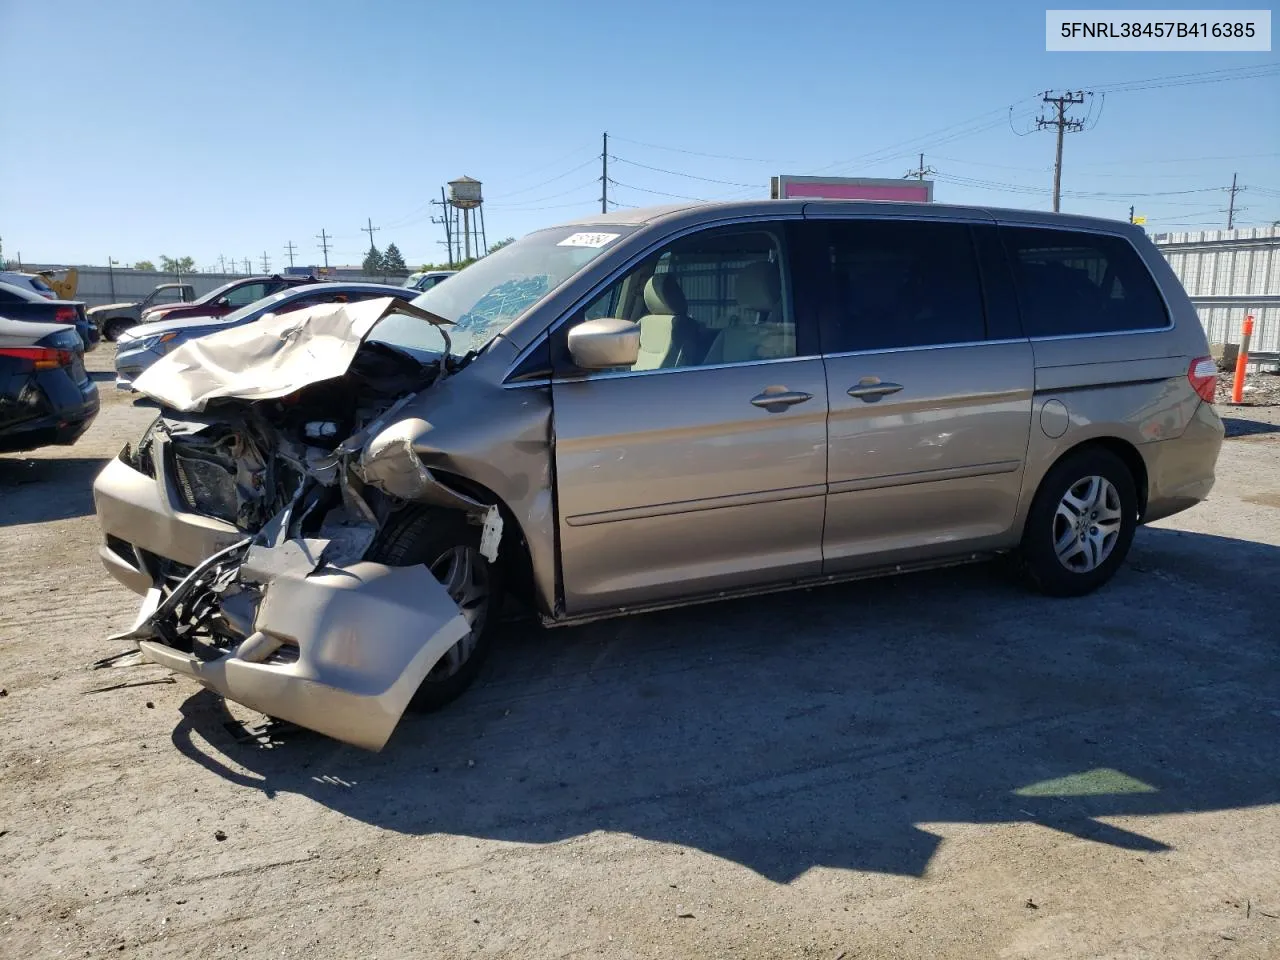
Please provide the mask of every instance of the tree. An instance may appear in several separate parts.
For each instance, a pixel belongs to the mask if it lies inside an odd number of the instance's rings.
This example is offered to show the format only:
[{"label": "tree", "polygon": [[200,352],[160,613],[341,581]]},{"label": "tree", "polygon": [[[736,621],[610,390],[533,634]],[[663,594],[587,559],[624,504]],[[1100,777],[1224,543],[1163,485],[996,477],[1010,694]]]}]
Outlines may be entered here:
[{"label": "tree", "polygon": [[382,257],[382,267],[385,272],[390,274],[407,273],[407,268],[403,257],[397,247],[394,243],[390,243],[386,249]]},{"label": "tree", "polygon": [[489,245],[488,252],[491,253],[514,242],[516,237],[509,236]]},{"label": "tree", "polygon": [[142,271],[155,272],[156,268],[153,262],[149,260],[141,260],[133,264],[133,269]]},{"label": "tree", "polygon": [[195,272],[195,262],[193,258],[189,256],[182,257],[177,259],[171,258],[166,255],[160,255],[161,272],[180,274],[190,274]]},{"label": "tree", "polygon": [[366,255],[362,263],[362,270],[365,275],[376,275],[382,273],[384,268],[384,259],[381,253],[377,250],[376,246],[371,245],[369,252]]}]

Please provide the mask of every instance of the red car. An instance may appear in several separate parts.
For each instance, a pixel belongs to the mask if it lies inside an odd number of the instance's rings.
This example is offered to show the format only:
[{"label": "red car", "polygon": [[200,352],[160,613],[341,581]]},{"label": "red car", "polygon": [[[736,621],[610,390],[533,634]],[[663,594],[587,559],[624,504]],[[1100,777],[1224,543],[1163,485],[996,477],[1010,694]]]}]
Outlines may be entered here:
[{"label": "red car", "polygon": [[288,287],[318,282],[316,277],[305,276],[301,277],[273,275],[247,277],[225,284],[191,302],[160,305],[148,309],[141,315],[141,323],[147,323],[191,317],[220,317]]}]

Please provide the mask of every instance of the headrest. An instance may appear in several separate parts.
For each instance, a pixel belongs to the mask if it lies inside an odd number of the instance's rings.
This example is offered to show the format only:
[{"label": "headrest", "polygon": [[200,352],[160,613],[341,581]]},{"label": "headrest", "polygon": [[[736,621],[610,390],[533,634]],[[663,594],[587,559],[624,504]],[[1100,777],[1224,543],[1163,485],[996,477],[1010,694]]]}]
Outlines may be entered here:
[{"label": "headrest", "polygon": [[687,308],[686,299],[675,277],[668,273],[653,275],[646,284],[644,292],[645,305],[650,314],[661,315],[684,315]]},{"label": "headrest", "polygon": [[778,304],[781,298],[781,285],[776,265],[768,261],[756,261],[747,265],[737,274],[735,286],[735,297],[740,307],[763,312],[772,311]]}]

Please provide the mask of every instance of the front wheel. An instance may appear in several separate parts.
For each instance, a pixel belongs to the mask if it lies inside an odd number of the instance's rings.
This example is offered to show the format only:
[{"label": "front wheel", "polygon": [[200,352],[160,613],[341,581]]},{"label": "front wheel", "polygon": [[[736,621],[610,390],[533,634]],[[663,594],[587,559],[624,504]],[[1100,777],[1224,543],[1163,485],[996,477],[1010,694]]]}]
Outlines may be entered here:
[{"label": "front wheel", "polygon": [[114,342],[118,340],[121,334],[134,324],[127,320],[116,319],[107,321],[102,328],[102,337],[109,341]]},{"label": "front wheel", "polygon": [[1086,595],[1109,581],[1126,557],[1137,526],[1138,500],[1133,476],[1123,461],[1109,450],[1095,448],[1072,454],[1053,467],[1043,480],[1030,509],[1022,542],[1022,561],[1028,578],[1033,587],[1051,596],[1068,597]]},{"label": "front wheel", "polygon": [[502,597],[501,568],[491,563],[479,552],[481,528],[468,522],[464,515],[455,511],[427,509],[408,512],[403,519],[388,528],[370,553],[369,560],[395,566],[425,565],[446,590],[471,628],[436,664],[420,686],[411,703],[415,709],[426,711],[438,709],[460,696],[475,679],[492,645],[492,629]]}]

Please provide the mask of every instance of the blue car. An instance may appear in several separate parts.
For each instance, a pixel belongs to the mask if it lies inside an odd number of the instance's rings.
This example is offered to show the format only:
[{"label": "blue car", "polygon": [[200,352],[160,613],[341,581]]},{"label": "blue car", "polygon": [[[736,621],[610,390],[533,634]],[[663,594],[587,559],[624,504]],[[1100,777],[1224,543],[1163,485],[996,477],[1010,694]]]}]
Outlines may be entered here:
[{"label": "blue car", "polygon": [[418,291],[388,284],[322,281],[287,288],[250,304],[222,317],[183,317],[175,320],[139,324],[121,333],[117,341],[116,369],[118,389],[133,390],[133,381],[154,362],[187,341],[257,320],[268,314],[278,314],[328,303],[351,302],[390,296],[407,301],[418,295]]}]

